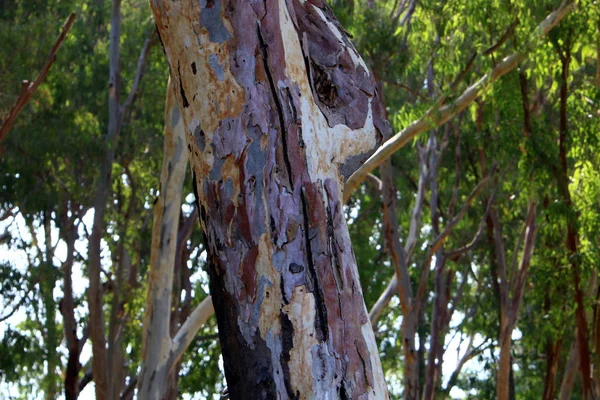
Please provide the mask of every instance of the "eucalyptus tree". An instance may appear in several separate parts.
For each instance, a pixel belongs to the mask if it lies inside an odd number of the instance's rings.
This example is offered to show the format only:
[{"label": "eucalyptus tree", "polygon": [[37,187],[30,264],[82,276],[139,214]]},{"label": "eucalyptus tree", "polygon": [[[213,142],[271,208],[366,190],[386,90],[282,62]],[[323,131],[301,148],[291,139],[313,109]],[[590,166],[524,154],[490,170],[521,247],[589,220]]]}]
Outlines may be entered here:
[{"label": "eucalyptus tree", "polygon": [[229,2],[182,2],[158,1],[151,4],[173,78],[181,114],[189,134],[187,138],[200,217],[207,244],[211,292],[218,323],[228,389],[232,398],[384,398],[388,396],[375,339],[363,300],[356,264],[343,214],[343,180],[389,133],[373,78],[326,3],[270,1],[265,3]]}]

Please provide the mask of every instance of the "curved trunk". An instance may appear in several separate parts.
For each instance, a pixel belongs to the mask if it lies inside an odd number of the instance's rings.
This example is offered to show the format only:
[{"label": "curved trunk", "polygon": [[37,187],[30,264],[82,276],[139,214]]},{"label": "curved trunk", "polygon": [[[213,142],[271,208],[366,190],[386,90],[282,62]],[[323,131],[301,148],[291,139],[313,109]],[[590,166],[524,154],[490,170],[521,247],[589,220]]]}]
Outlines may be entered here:
[{"label": "curved trunk", "polygon": [[207,244],[211,292],[217,317],[229,393],[232,399],[253,398],[388,398],[373,332],[366,312],[342,206],[342,175],[348,175],[367,157],[389,131],[377,95],[375,82],[324,1],[270,0],[259,2],[206,0],[173,2],[156,0],[151,3],[176,87],[177,97],[189,134],[188,143],[201,222]]}]

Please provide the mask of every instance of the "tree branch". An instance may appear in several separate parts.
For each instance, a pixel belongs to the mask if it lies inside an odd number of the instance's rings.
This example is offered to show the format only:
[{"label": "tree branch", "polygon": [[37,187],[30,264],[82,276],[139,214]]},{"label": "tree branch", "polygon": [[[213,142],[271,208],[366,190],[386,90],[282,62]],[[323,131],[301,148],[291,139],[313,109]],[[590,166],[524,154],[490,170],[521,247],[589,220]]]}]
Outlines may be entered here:
[{"label": "tree branch", "polygon": [[[138,59],[136,70],[132,86],[127,98],[121,108],[121,118],[120,127],[125,126],[129,121],[132,110],[131,108],[137,96],[139,90],[139,86],[143,76],[151,48],[156,41],[157,34],[155,29],[151,29],[151,31],[148,35],[144,43]],[[154,28],[154,24],[152,24],[152,28]]]},{"label": "tree branch", "polygon": [[212,302],[211,296],[208,296],[196,307],[189,317],[181,327],[173,339],[173,350],[170,359],[171,364],[169,369],[173,368],[191,343],[199,330],[214,313],[214,308]]},{"label": "tree branch", "polygon": [[75,13],[71,13],[64,24],[61,32],[55,43],[51,49],[50,53],[45,63],[33,82],[31,83],[26,80],[22,82],[22,91],[10,111],[7,118],[5,119],[0,127],[0,141],[4,138],[14,124],[19,113],[29,101],[38,88],[40,84],[44,81],[56,59],[56,54],[63,42],[75,19],[76,15]]},{"label": "tree branch", "polygon": [[[441,105],[446,96],[442,95],[423,117],[413,122],[385,143],[347,180],[344,190],[344,201],[346,201],[363,180],[366,175],[382,164],[384,160],[406,145],[417,135],[423,131],[437,127],[443,124],[467,107],[482,94],[486,92],[495,81],[512,70],[521,62],[526,59],[526,54],[517,52],[505,58],[497,65],[474,84],[468,88],[451,104],[442,107]],[[538,41],[544,36],[566,16],[574,4],[571,0],[563,0],[559,7],[549,15],[543,21],[536,29],[527,47],[529,49],[534,48]]]}]

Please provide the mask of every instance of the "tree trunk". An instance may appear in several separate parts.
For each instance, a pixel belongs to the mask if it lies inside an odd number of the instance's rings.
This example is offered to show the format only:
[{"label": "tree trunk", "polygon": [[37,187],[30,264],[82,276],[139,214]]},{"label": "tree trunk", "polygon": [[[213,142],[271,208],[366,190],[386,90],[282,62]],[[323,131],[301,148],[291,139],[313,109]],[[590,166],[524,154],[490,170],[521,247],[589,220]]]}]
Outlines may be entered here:
[{"label": "tree trunk", "polygon": [[77,323],[74,312],[75,306],[73,291],[72,269],[75,259],[75,242],[77,238],[74,222],[75,218],[71,219],[67,218],[65,212],[63,233],[67,248],[66,260],[63,265],[64,283],[63,290],[64,296],[60,304],[60,311],[63,317],[63,327],[67,350],[68,350],[67,363],[64,374],[64,395],[66,400],[76,400],[78,397],[78,386],[79,372],[81,368],[79,357],[79,339],[77,335]]},{"label": "tree trunk", "polygon": [[[512,357],[511,353],[512,343],[512,333],[516,325],[519,310],[525,288],[527,274],[533,254],[537,227],[535,223],[536,219],[536,202],[530,202],[523,230],[524,244],[518,268],[513,271],[514,276],[508,280],[505,248],[500,220],[496,212],[492,210],[491,215],[495,232],[494,236],[500,284],[501,309],[499,341],[500,351],[497,380],[497,400],[508,400],[514,397],[512,374]],[[511,268],[516,267],[512,264]]]},{"label": "tree trunk", "polygon": [[101,241],[105,227],[104,218],[111,185],[112,169],[115,153],[115,146],[119,133],[120,110],[119,101],[120,83],[119,62],[121,15],[120,0],[113,0],[111,15],[111,31],[109,55],[109,115],[108,130],[105,140],[104,159],[100,167],[100,175],[97,182],[94,204],[94,220],[88,246],[88,267],[89,283],[88,296],[90,336],[92,341],[92,365],[96,399],[101,400],[109,399],[108,355],[106,345],[103,292],[101,278]]},{"label": "tree trunk", "polygon": [[558,398],[560,400],[567,400],[571,399],[577,375],[579,362],[579,347],[577,341],[579,336],[576,334],[569,352],[569,356],[566,364],[564,368],[564,372]]},{"label": "tree trunk", "polygon": [[216,312],[229,392],[232,399],[388,398],[377,348],[362,296],[357,270],[342,207],[343,176],[351,173],[389,133],[373,79],[326,4],[318,0],[311,2],[272,0],[261,2],[207,0],[174,2],[157,0],[151,3],[173,77],[178,100],[187,129],[196,196],[207,247],[211,292]]},{"label": "tree trunk", "polygon": [[143,362],[139,390],[139,397],[145,399],[161,399],[167,392],[167,382],[170,370],[173,364],[170,319],[171,312],[174,265],[176,257],[178,229],[179,225],[182,190],[188,162],[185,140],[185,131],[180,110],[176,103],[173,82],[169,78],[165,106],[164,153],[161,177],[160,193],[155,204],[152,236],[151,261],[144,339]]},{"label": "tree trunk", "polygon": [[397,218],[397,191],[393,181],[393,171],[391,159],[387,159],[380,168],[382,183],[383,222],[384,234],[391,257],[392,264],[395,269],[397,292],[400,302],[403,316],[402,329],[402,348],[405,362],[403,375],[404,389],[404,398],[408,400],[417,400],[419,396],[419,365],[415,343],[418,320],[417,316],[418,311],[414,306],[414,301],[408,268],[406,251],[401,245],[399,233],[399,224]]},{"label": "tree trunk", "polygon": [[[509,400],[510,379],[511,365],[511,354],[512,342],[511,337],[512,331],[512,327],[509,328],[503,321],[501,324],[501,332],[499,340],[500,352],[500,357],[498,366],[497,387],[497,400]],[[502,319],[504,320],[507,318],[503,315]]]}]

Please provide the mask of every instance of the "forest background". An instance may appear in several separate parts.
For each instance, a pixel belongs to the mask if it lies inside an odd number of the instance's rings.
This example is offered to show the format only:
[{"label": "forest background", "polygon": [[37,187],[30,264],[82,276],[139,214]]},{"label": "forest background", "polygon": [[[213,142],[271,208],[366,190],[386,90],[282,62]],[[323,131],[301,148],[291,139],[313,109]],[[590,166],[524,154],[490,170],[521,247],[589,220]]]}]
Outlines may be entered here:
[{"label": "forest background", "polygon": [[[546,34],[535,28],[560,5],[557,1],[421,0],[336,0],[330,5],[377,79],[394,132],[404,132],[423,116],[429,116],[415,137],[352,191],[345,209],[366,303],[373,325],[391,398],[412,398],[405,388],[415,383],[418,398],[494,398],[502,386],[512,399],[584,399],[600,397],[600,316],[598,312],[600,248],[600,3],[581,0]],[[6,120],[15,101],[44,65],[66,18],[73,12],[77,14],[50,71],[0,144],[0,398],[90,398],[93,390],[91,329],[103,330],[111,398],[132,398],[141,379],[146,305],[152,251],[159,252],[153,239],[154,206],[160,193],[160,173],[169,136],[166,101],[168,69],[147,1],[70,1],[0,0],[0,121]],[[224,383],[216,323],[210,316],[205,248],[198,222],[190,176],[184,181],[171,273],[174,277],[168,325],[174,338],[183,327],[197,334],[184,346],[169,378],[168,394],[185,398],[220,398]],[[96,294],[103,317],[90,313],[90,293]],[[514,68],[504,69],[506,57],[516,55]],[[476,98],[463,96],[476,87]]]}]

